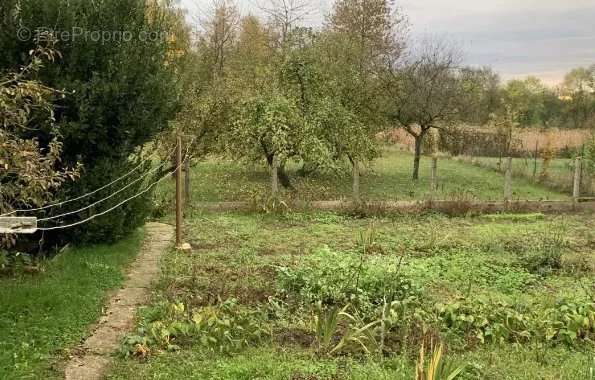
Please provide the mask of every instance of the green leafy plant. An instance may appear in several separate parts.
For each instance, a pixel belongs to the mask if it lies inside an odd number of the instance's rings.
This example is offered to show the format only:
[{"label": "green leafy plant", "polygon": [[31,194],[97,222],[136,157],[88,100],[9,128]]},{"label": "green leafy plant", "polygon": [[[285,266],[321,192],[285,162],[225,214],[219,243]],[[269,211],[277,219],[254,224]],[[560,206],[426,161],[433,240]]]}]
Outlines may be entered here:
[{"label": "green leafy plant", "polygon": [[322,353],[331,354],[356,346],[361,348],[367,355],[377,350],[378,345],[373,333],[373,328],[381,322],[377,321],[366,324],[362,319],[347,312],[351,305],[347,305],[340,310],[338,306],[324,307],[320,302],[316,305],[313,322],[318,351]]},{"label": "green leafy plant", "polygon": [[479,298],[474,300],[462,298],[455,302],[445,305],[438,305],[438,319],[444,328],[465,334],[470,338],[476,339],[481,343],[503,343],[507,342],[524,343],[534,340],[538,340],[553,343],[564,343],[571,346],[583,342],[592,342],[595,337],[595,303],[566,300],[561,300],[555,306],[542,309],[538,304],[511,304],[502,300],[486,300]]},{"label": "green leafy plant", "polygon": [[574,301],[562,300],[553,307],[546,310],[541,320],[545,341],[561,341],[569,345],[573,345],[578,341],[595,341],[595,302],[586,303],[582,303]]},{"label": "green leafy plant", "polygon": [[271,333],[262,326],[262,319],[258,312],[248,311],[239,306],[236,300],[231,299],[215,305],[202,307],[195,310],[188,310],[183,303],[162,304],[153,314],[151,320],[143,321],[135,334],[127,336],[123,341],[122,352],[125,356],[135,356],[144,357],[156,349],[160,350],[173,351],[179,350],[183,344],[191,342],[207,349],[221,353],[230,353],[259,342]]},{"label": "green leafy plant", "polygon": [[455,367],[452,363],[450,364],[445,361],[443,355],[443,344],[440,344],[432,350],[432,356],[426,366],[425,347],[423,343],[422,344],[420,350],[418,359],[416,363],[416,380],[453,380],[458,378],[464,374],[466,366]]},{"label": "green leafy plant", "polygon": [[565,231],[552,229],[547,233],[541,234],[539,239],[527,250],[521,254],[521,263],[524,268],[531,273],[542,275],[546,275],[556,271],[562,268],[562,257],[563,251],[567,245],[564,235]]},{"label": "green leafy plant", "polygon": [[400,274],[398,268],[365,260],[360,253],[350,253],[336,252],[324,247],[305,258],[303,264],[297,267],[281,267],[278,271],[278,288],[281,295],[302,305],[310,305],[320,301],[325,305],[340,305],[351,304],[367,317],[375,315],[377,309],[383,304],[385,296],[389,301],[403,299],[411,295],[420,295],[420,289],[411,281]]},{"label": "green leafy plant", "polygon": [[35,266],[36,262],[35,258],[28,254],[20,252],[14,252],[10,251],[0,250],[0,274],[5,273],[9,274],[13,274],[27,270],[34,270],[38,268]]},{"label": "green leafy plant", "polygon": [[261,192],[250,192],[251,205],[253,209],[263,213],[270,214],[274,213],[278,214],[282,214],[287,213],[291,210],[289,203],[278,196],[272,196],[269,194],[264,194]]},{"label": "green leafy plant", "polygon": [[512,305],[500,299],[492,302],[481,299],[470,300],[462,298],[456,302],[445,305],[438,305],[438,318],[444,327],[466,334],[482,343],[491,342],[501,343],[506,342],[526,342],[532,337],[531,320],[527,312],[522,305]]}]

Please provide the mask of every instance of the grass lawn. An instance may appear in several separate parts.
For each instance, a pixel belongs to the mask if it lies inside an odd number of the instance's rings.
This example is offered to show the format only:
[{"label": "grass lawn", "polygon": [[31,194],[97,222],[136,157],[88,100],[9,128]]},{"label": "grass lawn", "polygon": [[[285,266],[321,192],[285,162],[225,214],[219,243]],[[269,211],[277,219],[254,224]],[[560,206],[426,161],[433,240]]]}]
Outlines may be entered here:
[{"label": "grass lawn", "polygon": [[[535,161],[531,159],[517,158],[513,158],[513,173],[516,178],[523,178],[531,180],[534,183],[541,181],[546,187],[564,192],[568,194],[572,193],[574,177],[574,160],[562,158],[555,159],[550,162],[546,178],[540,180],[540,176],[543,170],[543,160],[539,160]],[[504,159],[501,164],[499,157],[461,157],[460,160],[472,162],[479,166],[496,170],[501,170],[505,163]],[[591,184],[583,182],[581,192],[586,196],[593,195],[595,190],[595,178],[591,178]],[[582,181],[588,181],[587,175]]]},{"label": "grass lawn", "polygon": [[[247,165],[232,161],[209,159],[196,165],[192,170],[193,201],[250,201],[259,195],[268,194],[270,179],[266,166],[258,165]],[[386,147],[383,152],[383,156],[376,160],[371,167],[365,168],[361,178],[361,194],[364,199],[375,200],[406,200],[423,199],[429,195],[430,159],[426,157],[421,160],[420,179],[417,183],[411,180],[413,157],[410,153],[400,151],[393,147]],[[450,159],[440,159],[439,164],[439,187],[437,197],[443,199],[462,199],[501,200],[503,196],[503,176],[491,170]],[[295,188],[293,192],[286,191],[285,196],[306,200],[335,200],[351,197],[351,174],[347,171],[342,174],[315,174],[305,178],[297,175],[298,166],[290,163],[288,170]],[[530,179],[516,178],[512,181],[514,197],[520,199],[568,199],[567,195],[531,183]]]},{"label": "grass lawn", "polygon": [[100,245],[83,248],[72,248],[48,261],[42,263],[43,273],[31,275],[25,274],[14,277],[0,277],[0,379],[35,379],[60,378],[64,375],[59,372],[60,361],[68,355],[68,350],[88,334],[88,329],[101,315],[103,305],[109,290],[117,287],[124,281],[123,269],[138,253],[143,235],[141,230],[115,245]]},{"label": "grass lawn", "polygon": [[[466,366],[464,379],[589,379],[589,372],[595,365],[595,220],[592,215],[557,216],[529,215],[522,216],[506,215],[460,218],[432,215],[365,218],[330,213],[299,213],[280,215],[230,213],[215,214],[193,211],[187,215],[187,238],[193,247],[192,255],[171,251],[164,259],[164,273],[152,303],[141,311],[138,329],[122,348],[130,356],[118,358],[109,379],[414,379],[419,347],[444,342],[446,366]],[[575,332],[569,321],[576,317],[582,327]],[[333,325],[333,316],[346,305],[346,314],[339,315]]]}]

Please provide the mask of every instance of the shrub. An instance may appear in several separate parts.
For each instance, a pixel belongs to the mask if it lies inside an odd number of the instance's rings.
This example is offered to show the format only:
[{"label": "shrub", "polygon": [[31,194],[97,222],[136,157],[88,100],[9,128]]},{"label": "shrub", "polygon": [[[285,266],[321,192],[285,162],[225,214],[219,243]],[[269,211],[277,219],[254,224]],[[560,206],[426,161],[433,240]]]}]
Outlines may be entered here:
[{"label": "shrub", "polygon": [[526,251],[522,253],[520,259],[523,267],[531,273],[542,275],[546,275],[561,269],[562,265],[562,253],[567,244],[564,235],[564,231],[551,231],[550,233],[544,234],[530,247]]},{"label": "shrub", "polygon": [[[141,41],[137,37],[145,34],[162,35],[171,28],[167,15],[170,9],[146,0],[103,0],[94,2],[92,7],[87,0],[57,0],[37,1],[27,0],[8,3],[5,12],[14,16],[6,19],[2,29],[15,32],[0,35],[0,43],[3,53],[0,59],[0,71],[22,66],[23,53],[33,49],[34,41],[18,41],[14,36],[19,27],[25,27],[32,31],[50,27],[57,32],[77,30],[94,31],[126,31],[135,37],[129,41],[124,39],[106,42],[84,37],[66,39],[57,43],[62,57],[51,67],[47,67],[39,73],[39,80],[48,86],[65,90],[69,95],[56,102],[55,119],[62,135],[63,148],[60,158],[63,165],[72,166],[81,161],[85,170],[77,184],[66,186],[60,195],[63,199],[77,197],[95,186],[109,183],[133,165],[130,158],[138,153],[139,147],[152,139],[158,132],[168,128],[168,121],[173,117],[177,104],[176,87],[174,75],[175,65],[168,50],[170,41],[165,38],[158,38]],[[85,240],[102,241],[108,236],[119,236],[134,229],[147,214],[146,201],[141,198],[107,218],[100,218],[84,226],[69,237],[85,234]],[[38,141],[48,141],[48,133],[37,133]],[[88,217],[88,212],[75,215],[79,220]],[[129,194],[117,195],[117,202],[124,200]]]},{"label": "shrub", "polygon": [[404,299],[411,295],[420,295],[419,288],[408,279],[401,275],[397,266],[391,267],[367,260],[359,254],[332,251],[327,246],[305,258],[305,262],[297,268],[281,267],[278,271],[278,284],[279,292],[289,298],[295,297],[299,304],[304,305],[314,304],[319,301],[325,306],[340,306],[351,304],[366,316],[372,316],[378,307],[382,305],[385,299],[389,301]]}]

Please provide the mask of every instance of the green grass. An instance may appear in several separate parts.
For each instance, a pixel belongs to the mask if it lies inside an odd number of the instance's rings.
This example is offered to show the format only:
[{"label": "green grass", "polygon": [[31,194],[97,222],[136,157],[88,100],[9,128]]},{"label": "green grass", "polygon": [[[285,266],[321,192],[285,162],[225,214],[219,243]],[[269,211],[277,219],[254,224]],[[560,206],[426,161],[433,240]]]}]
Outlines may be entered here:
[{"label": "green grass", "polygon": [[[414,362],[409,358],[400,356],[378,360],[357,360],[347,357],[335,359],[322,358],[303,352],[291,350],[277,350],[269,348],[255,348],[232,357],[216,356],[197,350],[159,356],[149,363],[130,362],[125,366],[120,364],[108,378],[112,380],[121,380],[137,378],[159,380],[177,379],[248,380],[260,379],[275,380],[300,379],[333,380],[338,379],[367,380],[415,380],[415,371]],[[495,348],[489,347],[466,354],[453,355],[452,360],[462,363],[471,363],[467,379],[517,380],[521,379],[566,380],[589,379],[589,369],[593,364],[588,354],[574,352],[562,349],[545,350],[532,347],[513,347]]]},{"label": "green grass", "polygon": [[[236,162],[214,159],[209,159],[196,165],[192,172],[193,201],[250,201],[258,194],[268,194],[270,181],[267,169],[262,165],[247,165]],[[391,147],[385,147],[382,156],[369,167],[364,169],[361,179],[361,194],[364,199],[373,200],[408,200],[423,199],[429,196],[430,159],[426,157],[422,158],[420,170],[420,180],[416,182],[411,180],[413,157],[410,153],[400,151]],[[503,176],[495,171],[478,167],[471,164],[445,158],[439,160],[439,185],[436,197],[440,199],[462,199],[501,200],[503,196]],[[286,191],[286,197],[308,200],[337,200],[351,197],[351,176],[348,169],[339,174],[314,174],[305,178],[297,175],[298,165],[291,163],[288,167],[288,172],[292,178],[295,191],[291,192]],[[568,195],[531,183],[530,179],[516,178],[513,181],[513,197],[519,199],[568,199]],[[166,192],[171,191],[171,183]]]},{"label": "green grass", "polygon": [[[539,183],[548,188],[563,192],[567,194],[571,194],[573,190],[574,172],[574,160],[562,158],[553,159],[549,165],[546,178],[540,178],[543,168],[543,160],[539,160],[535,161],[531,159],[519,158],[513,158],[513,175],[517,178],[528,180],[535,184]],[[459,160],[472,163],[478,166],[495,170],[502,170],[505,164],[505,160],[501,160],[496,157],[461,157]],[[595,190],[595,178],[593,178],[591,184],[583,183],[581,191],[585,196],[593,195]],[[583,181],[587,181],[586,175]]]},{"label": "green grass", "polygon": [[139,251],[143,233],[139,231],[115,245],[100,245],[83,248],[72,248],[53,258],[42,263],[43,272],[38,274],[24,274],[13,277],[0,277],[0,379],[26,379],[61,378],[58,368],[70,349],[88,334],[89,328],[100,316],[108,291],[120,285],[123,280],[123,269]]},{"label": "green grass", "polygon": [[[400,256],[404,258],[401,273],[421,286],[423,297],[428,304],[456,302],[462,295],[472,299],[488,298],[516,302],[530,302],[538,309],[551,307],[562,298],[586,299],[595,285],[595,268],[587,263],[595,263],[595,220],[592,215],[555,216],[533,214],[525,218],[507,215],[495,217],[453,218],[430,214],[426,215],[359,218],[333,213],[297,213],[277,215],[230,213],[214,214],[194,211],[187,214],[187,240],[195,247],[191,255],[171,251],[164,259],[164,272],[153,303],[144,309],[142,321],[147,324],[165,304],[181,302],[194,311],[233,297],[244,310],[265,312],[259,323],[271,331],[271,337],[230,354],[213,352],[203,347],[198,337],[174,340],[182,349],[167,353],[154,346],[147,361],[119,358],[109,379],[174,379],[414,379],[416,354],[423,338],[413,330],[408,346],[400,346],[383,357],[356,354],[330,355],[318,353],[312,343],[311,311],[296,306],[297,297],[280,295],[279,268],[285,267],[309,273],[308,260],[319,257],[319,252],[328,250],[350,258],[359,251],[358,235],[375,224],[376,242],[366,261],[376,271],[390,270]],[[595,359],[595,346],[585,341],[575,346],[537,342],[522,344],[480,344],[472,338],[445,331],[436,332],[447,346],[446,360],[451,363],[468,365],[467,379],[586,379]],[[521,265],[520,256],[556,231],[564,236],[562,267],[559,271],[543,276],[530,273]],[[271,309],[270,299],[283,299],[287,306]],[[349,277],[349,273],[326,273],[331,276]]]}]

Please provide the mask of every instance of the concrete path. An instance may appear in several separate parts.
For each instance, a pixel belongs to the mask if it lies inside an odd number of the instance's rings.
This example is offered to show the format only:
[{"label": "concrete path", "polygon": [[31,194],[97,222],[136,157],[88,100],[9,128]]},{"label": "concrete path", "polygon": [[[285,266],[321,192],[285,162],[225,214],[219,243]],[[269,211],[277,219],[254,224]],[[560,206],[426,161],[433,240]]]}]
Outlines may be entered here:
[{"label": "concrete path", "polygon": [[150,286],[160,275],[160,259],[171,243],[174,231],[173,226],[157,223],[148,223],[145,227],[145,239],[140,253],[128,270],[127,278],[123,285],[108,302],[105,315],[100,318],[91,335],[81,345],[77,351],[78,355],[72,358],[66,365],[65,380],[99,380],[105,376],[110,363],[112,354],[118,350],[120,342],[126,333],[132,330],[134,326],[134,320],[137,307],[148,302],[151,292]]}]

